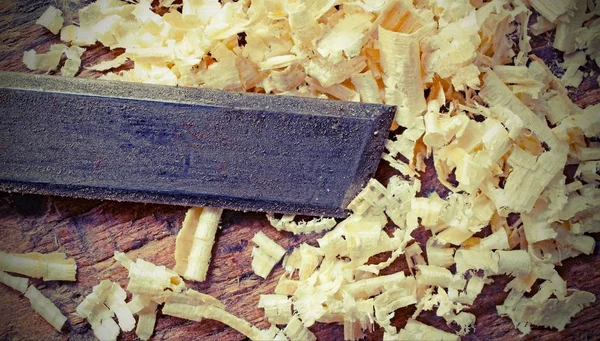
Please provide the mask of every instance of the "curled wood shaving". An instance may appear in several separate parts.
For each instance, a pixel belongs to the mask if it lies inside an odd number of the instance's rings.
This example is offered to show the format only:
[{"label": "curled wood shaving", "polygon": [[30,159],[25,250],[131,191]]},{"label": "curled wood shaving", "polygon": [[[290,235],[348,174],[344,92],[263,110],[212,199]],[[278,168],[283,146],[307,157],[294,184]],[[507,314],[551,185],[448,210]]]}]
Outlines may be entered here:
[{"label": "curled wood shaving", "polygon": [[158,306],[156,302],[150,302],[148,305],[138,312],[138,320],[136,328],[135,333],[141,340],[148,340],[152,335],[154,331],[156,320],[156,311]]},{"label": "curled wood shaving", "polygon": [[193,305],[209,305],[214,306],[221,309],[225,309],[225,306],[218,300],[214,297],[189,288],[184,291],[173,295],[169,298],[169,302],[178,303],[183,303]]},{"label": "curled wood shaving", "polygon": [[23,62],[28,69],[33,70],[39,70],[48,71],[56,69],[65,50],[68,46],[61,44],[53,44],[47,53],[43,53],[39,54],[34,50],[30,50],[25,52],[23,56]]},{"label": "curled wood shaving", "polygon": [[396,121],[399,125],[409,128],[413,126],[411,117],[418,115],[426,110],[426,104],[423,92],[424,88],[422,79],[420,73],[420,64],[419,43],[418,36],[397,32],[393,32],[380,27],[378,31],[380,44],[383,49],[380,51],[381,55],[381,63],[384,73],[383,81],[386,87],[385,92],[386,103],[398,106]]},{"label": "curled wood shaving", "polygon": [[360,96],[360,101],[370,103],[383,103],[382,96],[379,86],[371,70],[363,73],[358,73],[351,76],[351,81]]},{"label": "curled wood shaving", "polygon": [[294,221],[295,215],[283,215],[279,220],[272,214],[266,214],[267,218],[273,227],[280,231],[287,231],[296,234],[301,234],[316,233],[333,228],[337,223],[334,218],[315,218],[308,221],[302,221],[298,222]]},{"label": "curled wood shaving", "polygon": [[25,278],[12,276],[8,274],[3,271],[0,271],[0,283],[2,283],[23,294],[25,293],[29,285],[29,280]]},{"label": "curled wood shaving", "polygon": [[559,331],[563,330],[572,317],[585,307],[593,303],[596,299],[594,294],[583,291],[575,290],[568,296],[564,298],[550,298],[538,296],[539,293],[530,298],[523,297],[521,292],[513,290],[509,294],[503,305],[497,306],[499,315],[506,315],[511,318],[516,328],[525,334],[530,333],[532,325],[544,326],[558,329]]},{"label": "curled wood shaving", "polygon": [[533,7],[544,17],[551,22],[555,22],[559,16],[564,14],[573,9],[575,5],[575,1],[567,1],[551,0],[547,1],[537,0],[531,0],[530,2]]},{"label": "curled wood shaving", "polygon": [[426,248],[428,264],[439,267],[444,267],[446,268],[454,264],[454,255],[455,249],[451,247],[444,247],[438,244],[434,239],[429,239]]},{"label": "curled wood shaving", "polygon": [[135,326],[135,320],[131,311],[128,307],[125,302],[127,295],[125,291],[117,284],[114,282],[104,304],[112,311],[114,312],[117,318],[119,326],[123,331],[131,331]]},{"label": "curled wood shaving", "polygon": [[16,273],[35,278],[41,278],[45,281],[61,280],[62,281],[75,281],[77,267],[73,258],[66,258],[66,254],[57,252],[47,254],[43,254],[35,252],[23,254],[13,254],[0,251],[0,270],[8,272]]},{"label": "curled wood shaving", "polygon": [[210,319],[218,321],[227,325],[241,333],[252,340],[260,340],[264,339],[263,331],[251,325],[248,322],[233,315],[224,310],[214,306],[208,305],[191,305],[180,303],[175,303],[167,302],[162,309],[163,314],[200,322],[203,319]]},{"label": "curled wood shaving", "polygon": [[[108,280],[104,280],[94,287],[92,292],[77,306],[76,311],[79,316],[86,319],[91,326],[96,337],[101,340],[116,340],[119,334],[121,329],[125,331],[132,331],[135,325],[135,320],[131,311],[125,303],[126,293],[118,284]],[[112,318],[115,314],[119,322],[118,326]]]},{"label": "curled wood shaving", "polygon": [[287,295],[261,295],[259,300],[258,307],[264,309],[265,315],[271,324],[287,324],[292,317],[292,303],[289,299]]},{"label": "curled wood shaving", "polygon": [[138,313],[144,309],[152,303],[152,300],[146,297],[141,296],[137,295],[133,295],[132,299],[126,304],[129,309],[133,314],[137,314]]},{"label": "curled wood shaving", "polygon": [[409,270],[413,273],[414,268],[418,265],[426,265],[427,263],[424,258],[422,254],[423,251],[418,243],[413,243],[404,249],[406,259]]},{"label": "curled wood shaving", "polygon": [[399,286],[391,287],[373,300],[373,304],[375,311],[375,318],[378,324],[379,324],[386,330],[391,330],[391,320],[394,316],[396,310],[405,307],[416,304],[417,303],[416,286],[412,286]]},{"label": "curled wood shaving", "polygon": [[182,228],[178,234],[176,241],[176,247],[175,254],[176,264],[173,270],[185,278],[198,281],[205,281],[211,256],[211,252],[219,222],[222,213],[222,209],[212,208],[207,207],[205,208],[193,208],[188,210],[185,217]]},{"label": "curled wood shaving", "polygon": [[531,270],[531,259],[527,251],[523,250],[503,251],[499,250],[494,252],[493,257],[497,258],[498,268],[498,273],[505,274],[509,274],[512,276],[527,275]]},{"label": "curled wood shaving", "polygon": [[455,254],[456,272],[459,274],[463,274],[470,270],[484,270],[485,273],[490,274],[498,273],[498,267],[497,262],[492,257],[493,253],[487,250],[465,249],[458,249]]},{"label": "curled wood shaving", "polygon": [[67,319],[55,305],[46,297],[38,290],[32,285],[27,288],[27,289],[24,295],[30,302],[35,311],[54,327],[57,331],[61,331]]},{"label": "curled wood shaving", "polygon": [[489,250],[507,250],[511,248],[509,243],[508,236],[504,228],[500,228],[495,232],[480,240],[477,246],[479,248]]},{"label": "curled wood shaving", "polygon": [[260,230],[251,240],[258,246],[253,248],[252,253],[252,270],[258,275],[263,278],[267,278],[274,266],[282,259],[285,254],[285,250],[262,232]]},{"label": "curled wood shaving", "polygon": [[133,294],[146,297],[158,303],[162,303],[170,299],[177,294],[183,292],[186,287],[181,277],[173,271],[163,266],[158,266],[146,261],[142,259],[138,259],[134,262],[129,259],[120,252],[115,251],[115,259],[121,264],[129,270],[129,282],[126,290]]},{"label": "curled wood shaving", "polygon": [[348,209],[353,211],[356,215],[363,215],[368,210],[372,208],[376,208],[383,212],[387,204],[387,191],[385,187],[375,179],[370,179],[366,186],[362,190],[348,205]]},{"label": "curled wood shaving", "polygon": [[61,69],[61,75],[65,77],[74,77],[80,69],[81,63],[81,56],[86,50],[82,48],[77,46],[72,46],[65,50],[65,54],[67,58],[64,65]]},{"label": "curled wood shaving", "polygon": [[298,287],[298,281],[290,279],[285,276],[281,276],[279,280],[277,285],[274,291],[275,294],[282,295],[292,296]]},{"label": "curled wood shaving", "polygon": [[531,33],[536,36],[540,35],[551,30],[556,28],[556,24],[550,21],[544,17],[539,15],[536,21],[536,22],[531,25],[530,26]]},{"label": "curled wood shaving", "polygon": [[123,65],[128,59],[127,55],[126,54],[122,54],[117,57],[111,60],[101,62],[86,68],[93,71],[106,71],[112,69],[117,68]]},{"label": "curled wood shaving", "polygon": [[55,35],[58,34],[62,27],[63,27],[64,19],[62,16],[63,12],[59,9],[58,9],[53,6],[49,6],[46,10],[36,22],[36,24],[44,26],[46,28]]},{"label": "curled wood shaving", "polygon": [[449,270],[444,268],[431,265],[417,265],[418,273],[416,277],[417,281],[420,285],[431,285],[445,288],[450,287],[458,289],[463,289],[466,283],[464,279],[459,278],[455,278]]},{"label": "curled wood shaving", "polygon": [[598,173],[600,170],[600,161],[589,161],[585,162],[582,162],[578,167],[576,172],[576,176],[581,177],[581,179],[587,182],[592,183],[600,180],[600,176]]},{"label": "curled wood shaving", "polygon": [[284,266],[287,272],[292,273],[296,270],[298,270],[298,275],[300,280],[305,280],[312,275],[317,267],[318,267],[324,256],[322,252],[319,248],[313,247],[305,243],[303,243],[289,255],[289,257],[284,258]]},{"label": "curled wood shaving", "polygon": [[397,336],[389,335],[388,340],[392,339],[409,340],[445,340],[443,341],[459,340],[460,338],[456,335],[440,330],[422,323],[413,319],[409,319],[406,325],[398,332]]},{"label": "curled wood shaving", "polygon": [[290,319],[287,324],[284,330],[285,335],[291,340],[304,340],[313,341],[317,340],[314,334],[309,330],[305,327],[298,317],[294,315]]},{"label": "curled wood shaving", "polygon": [[[182,279],[173,271],[139,259],[135,263],[123,253],[115,252],[115,260],[128,269],[130,281],[127,288],[133,295],[132,300],[125,305],[125,292],[114,282],[112,288],[104,281],[94,289],[90,300],[86,299],[78,308],[78,313],[83,316],[90,315],[90,305],[106,300],[105,304],[99,308],[104,320],[98,321],[97,310],[88,318],[97,335],[108,335],[111,339],[118,334],[118,327],[115,334],[114,321],[108,319],[115,312],[119,320],[119,324],[123,330],[132,330],[135,325],[132,314],[138,314],[136,333],[140,339],[148,339],[152,336],[154,329],[158,304],[166,302],[165,307],[182,307],[188,310],[196,306],[211,307],[220,310],[224,310],[224,305],[215,298],[192,289],[187,289]],[[113,297],[105,298],[107,290],[113,290]],[[107,307],[111,310],[102,309]],[[99,309],[92,306],[94,310]]]}]

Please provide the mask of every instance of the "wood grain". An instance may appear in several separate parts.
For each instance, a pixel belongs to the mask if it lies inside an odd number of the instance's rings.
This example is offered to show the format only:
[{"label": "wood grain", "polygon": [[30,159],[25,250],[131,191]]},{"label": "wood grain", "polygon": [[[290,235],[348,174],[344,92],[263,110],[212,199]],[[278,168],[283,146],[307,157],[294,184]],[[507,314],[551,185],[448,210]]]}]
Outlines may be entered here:
[{"label": "wood grain", "polygon": [[[49,252],[59,250],[76,259],[79,269],[76,283],[35,282],[37,287],[57,305],[68,318],[66,332],[60,334],[34,313],[25,298],[4,286],[0,286],[0,340],[89,340],[94,338],[89,325],[74,314],[75,307],[101,279],[108,278],[126,286],[127,272],[111,259],[114,250],[124,251],[132,258],[138,257],[169,267],[174,266],[173,254],[175,238],[186,209],[170,206],[0,193],[0,235],[3,240],[0,249],[12,252]],[[258,295],[272,292],[282,270],[279,265],[266,281],[251,273],[250,256],[252,245],[249,241],[256,232],[262,231],[288,249],[306,242],[313,244],[318,235],[296,236],[271,229],[263,214],[225,211],[215,245],[207,282],[188,284],[223,301],[229,311],[263,328],[268,326],[261,309],[257,309]],[[39,1],[35,8],[20,8],[16,0],[0,2],[0,70],[27,71],[20,61],[23,51],[33,48],[43,52],[58,39],[33,23],[51,1]],[[502,303],[506,295],[502,290],[509,278],[497,275],[492,285],[486,287],[470,310],[477,316],[475,330],[462,339],[473,340],[518,339],[519,333],[508,318],[497,316],[495,306]],[[208,320],[197,323],[166,316],[159,316],[154,339],[207,340],[243,340],[243,336],[220,323]],[[600,299],[577,315],[563,332],[536,328],[522,340],[600,340]],[[569,287],[593,292],[600,298],[600,249],[597,244],[594,254],[567,260],[559,269]],[[600,94],[596,80],[599,70],[594,66],[589,76],[578,89],[571,89],[571,95],[581,107],[600,102]],[[533,41],[534,53],[552,63],[562,58],[550,48],[551,37],[545,35]],[[343,338],[343,327],[336,325],[317,324],[310,328],[320,340],[338,340]],[[95,45],[84,54],[84,67],[110,58],[119,53]],[[430,167],[424,178],[423,192],[442,191]],[[420,320],[445,330],[455,330],[433,314],[422,314]],[[415,308],[406,308],[398,311],[393,321],[395,326],[402,327]],[[384,182],[394,171],[382,163],[376,176]],[[395,262],[386,272],[406,270],[406,263],[403,259]],[[62,0],[53,4],[64,9],[72,5],[68,0]],[[375,330],[366,339],[381,339],[382,330]],[[122,333],[122,340],[135,340],[134,333]],[[98,75],[83,69],[80,77],[94,77]],[[427,237],[422,230],[416,239],[423,241]],[[67,17],[74,14],[72,10],[67,10]],[[594,237],[599,242],[600,237],[597,233]]]}]

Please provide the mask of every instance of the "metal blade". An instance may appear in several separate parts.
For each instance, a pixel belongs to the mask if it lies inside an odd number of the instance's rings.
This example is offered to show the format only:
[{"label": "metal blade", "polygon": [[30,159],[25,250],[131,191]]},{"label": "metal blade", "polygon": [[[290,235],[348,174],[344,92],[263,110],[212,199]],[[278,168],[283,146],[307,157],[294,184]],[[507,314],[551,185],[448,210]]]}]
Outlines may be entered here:
[{"label": "metal blade", "polygon": [[208,205],[232,209],[332,216],[344,216],[346,206],[376,170],[395,108],[391,106],[268,95],[262,95],[144,84],[46,76],[17,73],[0,73],[0,190],[90,198],[185,205]]}]

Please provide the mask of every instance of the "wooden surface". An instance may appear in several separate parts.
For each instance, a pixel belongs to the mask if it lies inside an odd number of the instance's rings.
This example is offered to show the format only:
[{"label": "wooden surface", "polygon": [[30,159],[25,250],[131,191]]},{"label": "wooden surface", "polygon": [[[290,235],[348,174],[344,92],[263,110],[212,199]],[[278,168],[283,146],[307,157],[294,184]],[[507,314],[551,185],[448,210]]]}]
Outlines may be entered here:
[{"label": "wooden surface", "polygon": [[[85,340],[94,339],[89,325],[75,315],[75,307],[101,279],[110,279],[126,286],[128,272],[111,259],[114,250],[124,251],[132,258],[140,258],[169,267],[174,266],[175,237],[181,225],[185,209],[172,206],[152,205],[0,193],[0,249],[11,252],[42,252],[61,251],[76,259],[78,267],[77,283],[34,282],[39,289],[54,302],[68,318],[65,333],[58,333],[32,310],[26,298],[4,286],[0,286],[0,340],[39,340],[54,339]],[[213,252],[213,258],[206,283],[187,283],[191,287],[215,296],[224,303],[229,311],[262,328],[268,327],[262,310],[257,308],[259,295],[272,292],[282,269],[278,266],[266,281],[251,273],[251,245],[249,241],[256,232],[262,231],[288,249],[307,241],[314,245],[317,235],[299,236],[278,232],[270,227],[263,214],[225,211]],[[567,260],[559,271],[567,281],[568,287],[594,292],[598,298],[594,304],[577,315],[563,332],[536,328],[522,340],[600,340],[600,248],[597,244],[594,254]],[[18,8],[17,1],[0,1],[0,70],[27,71],[21,62],[22,52],[32,48],[42,52],[58,40],[44,29],[33,24],[49,2],[40,1],[37,8]],[[493,285],[487,286],[469,310],[477,316],[476,329],[462,340],[518,339],[519,333],[508,318],[497,316],[495,306],[502,303],[506,295],[502,290],[509,278],[497,276]],[[243,336],[220,323],[206,320],[199,323],[159,315],[154,339],[201,340],[243,340]],[[600,102],[600,94],[596,80],[599,71],[594,67],[589,78],[571,95],[582,106]],[[343,339],[343,327],[336,325],[317,324],[310,328],[321,341]],[[119,53],[96,46],[84,54],[84,67]],[[548,35],[533,41],[534,52],[547,60],[560,58],[548,45]],[[443,191],[431,170],[422,176],[424,193]],[[420,320],[448,331],[453,330],[432,312],[419,316]],[[403,327],[413,308],[400,309],[393,320],[396,327]],[[386,272],[406,270],[406,262],[402,259],[393,264]],[[394,172],[382,164],[377,176],[383,180]],[[381,339],[382,331],[375,330],[367,339]],[[136,339],[134,333],[122,333],[122,340]],[[68,0],[58,0],[58,6],[64,9]],[[79,76],[92,77],[96,75],[85,70]],[[424,242],[424,233],[417,238]],[[73,14],[66,11],[66,18]]]}]

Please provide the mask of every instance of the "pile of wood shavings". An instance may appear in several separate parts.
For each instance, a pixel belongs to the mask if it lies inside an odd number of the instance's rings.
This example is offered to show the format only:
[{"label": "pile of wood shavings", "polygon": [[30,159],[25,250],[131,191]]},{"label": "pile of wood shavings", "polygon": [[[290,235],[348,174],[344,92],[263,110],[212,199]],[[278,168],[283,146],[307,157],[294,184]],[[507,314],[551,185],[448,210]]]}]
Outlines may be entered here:
[{"label": "pile of wood shavings", "polygon": [[[113,0],[100,0],[79,11],[79,24],[61,27],[59,36],[68,45],[56,44],[46,55],[28,51],[22,59],[31,70],[49,70],[57,68],[64,53],[67,59],[60,72],[72,76],[79,71],[82,48],[97,43],[126,51],[116,59],[88,67],[105,72],[132,60],[134,68],[103,76],[108,79],[392,104],[398,107],[393,130],[398,132],[387,144],[383,159],[400,173],[384,185],[373,179],[349,207],[354,213],[317,241],[318,247],[303,244],[284,258],[285,271],[273,295],[262,296],[260,305],[274,325],[269,331],[259,331],[230,316],[214,303],[174,302],[162,312],[189,319],[214,318],[231,323],[250,338],[312,339],[309,327],[316,322],[344,324],[344,338],[355,340],[378,325],[385,330],[384,339],[458,339],[454,335],[416,321],[421,312],[431,310],[465,334],[474,326],[476,316],[466,311],[493,276],[503,274],[514,277],[505,288],[509,297],[496,309],[501,316],[508,316],[522,333],[528,333],[533,325],[563,329],[572,316],[596,300],[592,293],[570,289],[555,269],[564,259],[593,252],[595,241],[588,233],[600,232],[599,147],[593,139],[600,135],[599,106],[579,108],[570,101],[565,85],[578,85],[582,76],[579,67],[589,60],[598,64],[598,36],[600,7],[593,1],[415,1],[385,0],[241,1],[161,1],[153,11],[150,0],[134,4]],[[536,35],[556,28],[555,47],[566,53],[562,81],[556,78],[540,59],[531,58],[527,24],[534,9],[540,14],[530,31]],[[420,197],[420,178],[429,157],[433,157],[438,179],[451,194]],[[390,323],[396,309],[416,305],[414,316],[400,331]],[[63,23],[59,9],[49,9],[38,22],[56,34]],[[411,272],[377,276],[401,256],[406,259]],[[418,228],[432,232],[424,251],[410,234]],[[562,173],[566,164],[578,166],[574,179],[569,179]],[[269,217],[277,228],[303,226]],[[388,260],[373,264],[370,257],[388,252]],[[490,226],[492,232],[484,237],[474,237]],[[517,38],[518,53],[514,53],[512,36]],[[310,230],[323,230],[315,221]],[[274,324],[288,324],[281,332]],[[391,221],[395,229],[384,228]]]}]

